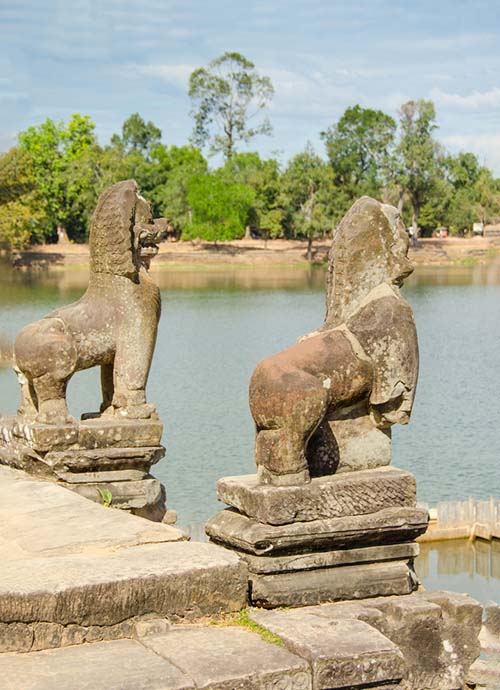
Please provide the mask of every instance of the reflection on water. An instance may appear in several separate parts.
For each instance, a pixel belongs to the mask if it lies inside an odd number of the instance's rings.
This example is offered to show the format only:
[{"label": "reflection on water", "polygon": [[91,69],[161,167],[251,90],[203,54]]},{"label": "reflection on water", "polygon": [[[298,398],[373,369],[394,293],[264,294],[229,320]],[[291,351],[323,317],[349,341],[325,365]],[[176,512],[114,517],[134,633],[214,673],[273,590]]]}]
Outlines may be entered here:
[{"label": "reflection on water", "polygon": [[424,586],[428,590],[442,589],[451,591],[466,592],[483,603],[494,601],[500,602],[500,542],[496,541],[488,542],[478,539],[474,541],[464,540],[453,540],[420,545],[420,554],[416,561],[416,571]]}]

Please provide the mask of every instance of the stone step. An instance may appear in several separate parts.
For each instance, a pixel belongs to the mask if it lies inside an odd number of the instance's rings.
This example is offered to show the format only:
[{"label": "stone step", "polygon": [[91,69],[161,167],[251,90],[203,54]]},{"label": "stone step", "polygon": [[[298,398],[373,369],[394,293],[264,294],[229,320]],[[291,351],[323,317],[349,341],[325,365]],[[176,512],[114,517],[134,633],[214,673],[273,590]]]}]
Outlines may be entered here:
[{"label": "stone step", "polygon": [[79,495],[51,483],[31,478],[19,471],[0,467],[0,651],[31,651],[105,639],[128,637],[137,618],[153,614],[165,618],[190,618],[238,610],[246,605],[248,584],[247,568],[237,555],[213,544],[188,542],[182,531],[92,503]]},{"label": "stone step", "polygon": [[238,626],[174,626],[164,634],[151,634],[134,639],[103,642],[23,654],[0,654],[0,689],[5,690],[51,690],[59,688],[66,690],[184,690],[202,688],[206,690],[267,690],[271,688],[286,688],[290,690],[323,690],[327,688],[379,688],[394,687],[404,674],[405,666],[401,653],[393,643],[367,624],[358,620],[339,621],[335,624],[319,619],[314,630],[307,622],[307,616],[302,642],[296,643],[297,630],[295,626],[282,640],[276,636],[272,641],[264,640],[260,635]]},{"label": "stone step", "polygon": [[129,629],[129,639],[91,643],[35,652],[0,654],[0,690],[149,690],[268,690],[273,687],[294,690],[381,690],[436,688],[452,690],[462,687],[470,666],[479,653],[478,634],[481,624],[481,606],[466,596],[443,593],[416,594],[275,611],[255,609],[202,624],[169,626],[164,620],[152,618],[138,622]]}]

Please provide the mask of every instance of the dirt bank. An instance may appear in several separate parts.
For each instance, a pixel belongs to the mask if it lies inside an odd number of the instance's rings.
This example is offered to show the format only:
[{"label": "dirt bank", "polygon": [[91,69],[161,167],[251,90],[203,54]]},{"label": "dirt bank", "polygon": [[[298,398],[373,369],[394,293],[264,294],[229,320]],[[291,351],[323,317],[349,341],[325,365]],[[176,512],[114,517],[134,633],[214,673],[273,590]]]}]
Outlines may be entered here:
[{"label": "dirt bank", "polygon": [[[154,265],[161,263],[216,264],[300,264],[306,261],[307,251],[307,242],[295,240],[238,240],[230,242],[211,243],[201,242],[163,242]],[[442,239],[428,238],[420,240],[418,247],[410,249],[410,257],[415,264],[432,265],[443,265],[461,263],[486,262],[497,254],[499,246],[499,238],[491,239],[480,237],[468,238],[448,238]],[[35,268],[86,265],[88,261],[88,245],[80,244],[65,244],[63,245],[40,245],[21,252],[15,258],[15,265],[19,267]],[[319,241],[313,245],[313,261],[319,263],[326,262],[330,243]]]}]

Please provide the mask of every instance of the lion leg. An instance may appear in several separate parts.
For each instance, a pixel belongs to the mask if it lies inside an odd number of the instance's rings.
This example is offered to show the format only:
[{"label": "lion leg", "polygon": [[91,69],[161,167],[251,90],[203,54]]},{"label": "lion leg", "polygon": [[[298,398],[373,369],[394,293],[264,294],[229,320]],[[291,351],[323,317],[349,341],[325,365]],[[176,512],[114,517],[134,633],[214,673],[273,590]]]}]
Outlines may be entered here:
[{"label": "lion leg", "polygon": [[66,401],[66,390],[69,379],[59,379],[54,377],[52,373],[48,373],[33,380],[33,385],[38,401],[38,413],[36,419],[39,423],[54,424],[61,424],[76,423],[76,420],[70,415]]},{"label": "lion leg", "polygon": [[118,343],[114,363],[114,391],[112,405],[118,415],[134,419],[149,419],[156,411],[155,406],[146,402],[146,386],[156,338],[156,328],[148,322],[141,323],[139,318],[130,328],[124,328]]},{"label": "lion leg", "polygon": [[37,407],[37,421],[44,423],[75,423],[74,419],[69,413],[66,402],[66,393],[67,383],[76,369],[77,353],[73,337],[68,331],[65,323],[59,318],[48,317],[25,327],[19,334],[15,343],[15,357],[17,366],[25,378],[26,383],[21,382],[23,402],[29,402],[29,398]]},{"label": "lion leg", "polygon": [[310,480],[305,450],[309,439],[325,415],[329,402],[329,396],[320,379],[300,369],[279,367],[271,358],[259,364],[253,374],[250,386],[250,404],[257,430],[255,446],[255,459],[260,479],[263,483],[280,484],[290,484],[305,483]]},{"label": "lion leg", "polygon": [[32,384],[25,375],[19,368],[15,362],[13,368],[18,380],[21,391],[21,404],[18,410],[18,415],[25,418],[27,420],[32,420],[36,418],[38,410],[36,395]]}]

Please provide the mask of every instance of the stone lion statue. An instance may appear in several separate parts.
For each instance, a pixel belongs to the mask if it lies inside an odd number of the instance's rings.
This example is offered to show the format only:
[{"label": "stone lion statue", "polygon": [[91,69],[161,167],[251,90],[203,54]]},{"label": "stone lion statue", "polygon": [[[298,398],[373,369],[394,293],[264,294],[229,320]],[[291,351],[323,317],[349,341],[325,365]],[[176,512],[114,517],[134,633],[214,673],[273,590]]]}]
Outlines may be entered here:
[{"label": "stone lion statue", "polygon": [[408,237],[396,209],[364,196],[353,205],[336,230],[332,244],[327,277],[326,316],[323,326],[291,347],[260,362],[253,373],[250,384],[250,407],[256,426],[255,458],[261,482],[282,485],[308,482],[311,476],[378,466],[390,463],[390,427],[395,423],[407,424],[412,407],[418,372],[418,350],[416,330],[411,308],[401,295],[399,288],[413,269],[407,257]]},{"label": "stone lion statue", "polygon": [[15,367],[21,383],[22,402],[19,414],[42,423],[61,424],[74,422],[67,409],[66,392],[68,383],[75,372],[97,366],[101,366],[102,396],[101,414],[136,419],[146,419],[155,414],[155,406],[146,402],[145,390],[156,339],[161,306],[159,289],[148,274],[150,260],[158,251],[157,245],[172,229],[165,219],[152,220],[150,205],[140,194],[137,183],[132,179],[114,184],[101,194],[91,221],[90,238],[90,272],[88,288],[82,298],[73,304],[56,310],[40,320],[25,327],[18,335],[14,345]]}]

